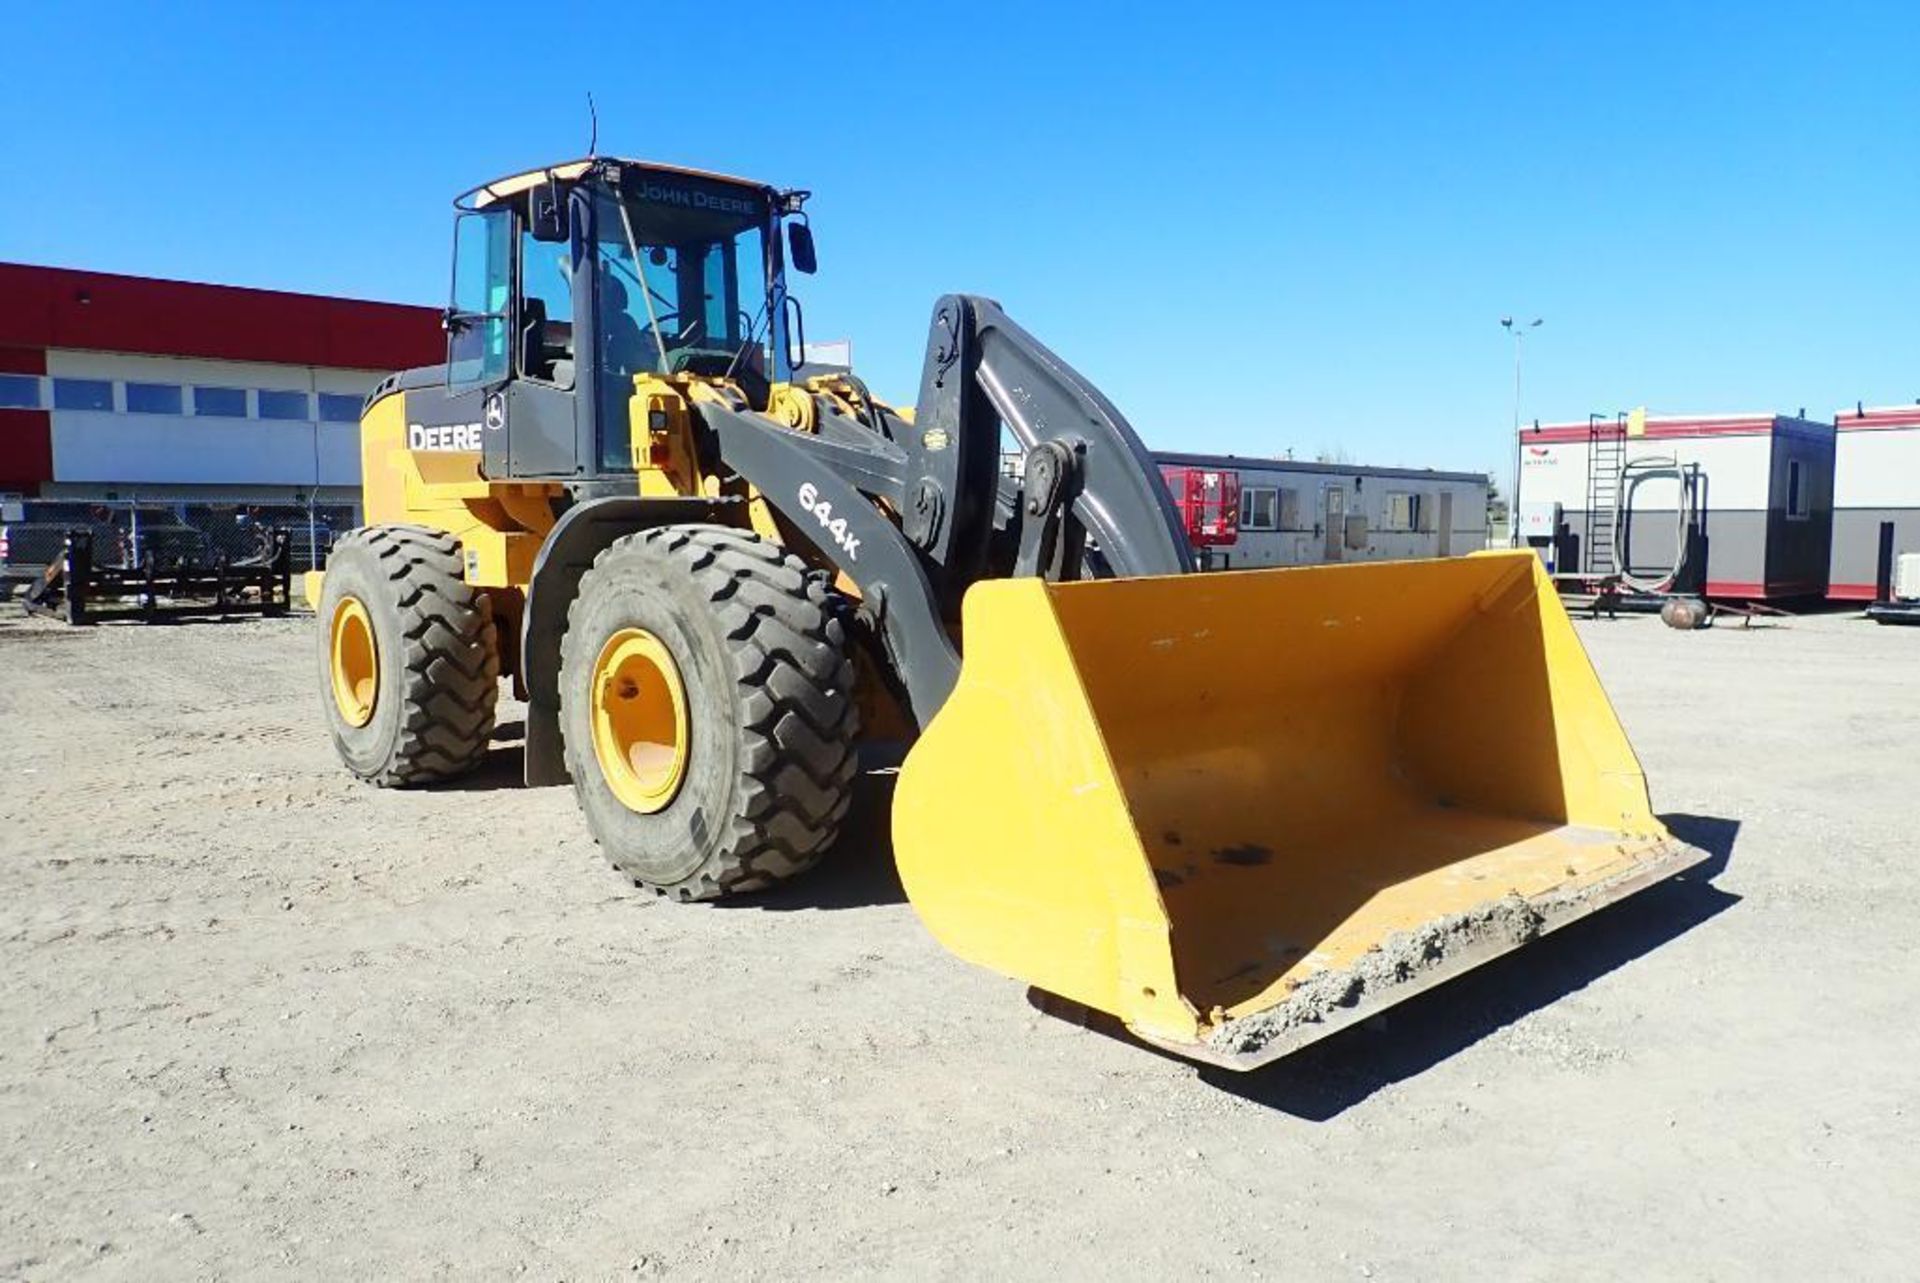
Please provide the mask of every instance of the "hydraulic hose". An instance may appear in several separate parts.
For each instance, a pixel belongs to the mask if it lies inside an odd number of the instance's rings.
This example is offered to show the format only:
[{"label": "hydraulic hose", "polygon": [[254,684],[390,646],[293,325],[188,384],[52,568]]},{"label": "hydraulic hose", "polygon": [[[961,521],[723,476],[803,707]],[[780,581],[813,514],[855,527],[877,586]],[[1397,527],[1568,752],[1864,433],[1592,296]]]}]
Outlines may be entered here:
[{"label": "hydraulic hose", "polygon": [[[1627,462],[1622,466],[1615,495],[1612,519],[1612,541],[1620,582],[1642,593],[1656,594],[1671,591],[1686,565],[1690,551],[1689,535],[1695,515],[1695,496],[1685,467],[1674,457],[1646,457]],[[1650,578],[1633,575],[1623,536],[1632,486],[1641,481],[1670,476],[1677,482],[1675,554],[1671,568],[1662,576]]]}]

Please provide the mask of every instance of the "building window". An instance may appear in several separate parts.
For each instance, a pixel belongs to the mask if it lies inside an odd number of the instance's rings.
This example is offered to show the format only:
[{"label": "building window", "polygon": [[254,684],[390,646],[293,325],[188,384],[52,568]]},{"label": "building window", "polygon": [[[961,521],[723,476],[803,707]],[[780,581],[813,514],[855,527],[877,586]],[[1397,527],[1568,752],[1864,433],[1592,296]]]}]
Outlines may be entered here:
[{"label": "building window", "polygon": [[243,389],[223,387],[210,387],[200,386],[193,389],[194,413],[200,416],[247,418],[247,394]]},{"label": "building window", "polygon": [[110,411],[114,409],[112,383],[106,380],[55,378],[53,382],[53,399],[55,409]]},{"label": "building window", "polygon": [[1243,530],[1258,531],[1270,531],[1278,528],[1279,491],[1269,486],[1243,489],[1240,525]]},{"label": "building window", "polygon": [[1393,531],[1416,531],[1420,529],[1422,498],[1421,494],[1402,492],[1388,492],[1387,497],[1387,510],[1383,528]]},{"label": "building window", "polygon": [[1805,483],[1802,460],[1790,459],[1788,463],[1787,480],[1787,518],[1795,520],[1806,520],[1810,515],[1811,508],[1808,488]]},{"label": "building window", "polygon": [[318,394],[318,416],[321,421],[330,422],[353,423],[359,420],[363,397],[322,392]]},{"label": "building window", "polygon": [[308,396],[305,392],[276,390],[261,390],[257,392],[259,417],[263,419],[289,421],[306,420],[310,418]]},{"label": "building window", "polygon": [[40,409],[42,403],[39,377],[27,375],[0,374],[0,408],[17,409]]},{"label": "building window", "polygon": [[129,413],[179,415],[183,414],[183,390],[179,385],[127,382],[125,386],[126,408]]}]

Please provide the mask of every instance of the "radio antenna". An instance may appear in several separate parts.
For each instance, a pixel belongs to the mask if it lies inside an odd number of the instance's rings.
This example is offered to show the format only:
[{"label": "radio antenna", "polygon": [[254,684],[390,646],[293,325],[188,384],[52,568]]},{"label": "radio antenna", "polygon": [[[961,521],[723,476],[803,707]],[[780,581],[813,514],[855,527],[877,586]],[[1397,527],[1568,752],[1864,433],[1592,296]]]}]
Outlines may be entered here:
[{"label": "radio antenna", "polygon": [[597,112],[592,93],[589,89],[586,94],[590,120],[590,137],[588,151],[589,158],[597,157]]}]

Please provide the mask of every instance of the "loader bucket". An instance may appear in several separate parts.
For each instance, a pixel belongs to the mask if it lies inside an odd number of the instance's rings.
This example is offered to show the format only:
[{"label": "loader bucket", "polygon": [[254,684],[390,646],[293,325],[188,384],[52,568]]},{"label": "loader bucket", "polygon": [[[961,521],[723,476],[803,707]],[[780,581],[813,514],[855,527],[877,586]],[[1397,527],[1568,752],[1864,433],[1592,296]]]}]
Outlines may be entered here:
[{"label": "loader bucket", "polygon": [[1521,550],[1439,560],[1058,584],[1020,580],[979,583],[963,601],[964,661],[956,689],[905,761],[894,801],[894,846],[907,894],[930,931],[956,954],[1123,1021],[1139,1037],[1193,1058],[1244,1070],[1277,1057],[1705,858],[1674,839],[1651,814],[1643,774],[1556,595],[1533,554]]}]

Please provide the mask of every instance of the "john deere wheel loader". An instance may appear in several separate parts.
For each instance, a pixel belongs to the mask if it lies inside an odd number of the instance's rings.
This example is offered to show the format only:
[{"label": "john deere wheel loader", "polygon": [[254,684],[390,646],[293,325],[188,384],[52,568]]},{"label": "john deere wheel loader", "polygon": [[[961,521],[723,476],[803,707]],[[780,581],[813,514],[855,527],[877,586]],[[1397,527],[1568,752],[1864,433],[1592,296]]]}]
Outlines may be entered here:
[{"label": "john deere wheel loader", "polygon": [[1157,469],[1116,407],[987,299],[954,294],[935,303],[916,406],[884,405],[851,373],[806,368],[801,311],[786,275],[815,269],[804,193],[673,167],[594,157],[491,182],[458,199],[447,364],[391,376],[370,396],[361,429],[366,519],[307,586],[319,614],[322,699],[338,751],[353,773],[382,786],[450,780],[484,756],[503,673],[527,699],[525,770],[529,784],[570,783],[609,860],[642,885],[688,901],[763,888],[819,861],[845,814],[863,737],[913,738],[893,801],[893,847],[906,891],[929,930],[955,953],[1124,1022],[1138,1037],[1201,1061],[1252,1068],[1701,859],[1655,821],[1641,771],[1553,592],[1531,552],[1496,552],[1452,560],[1201,575]]}]

